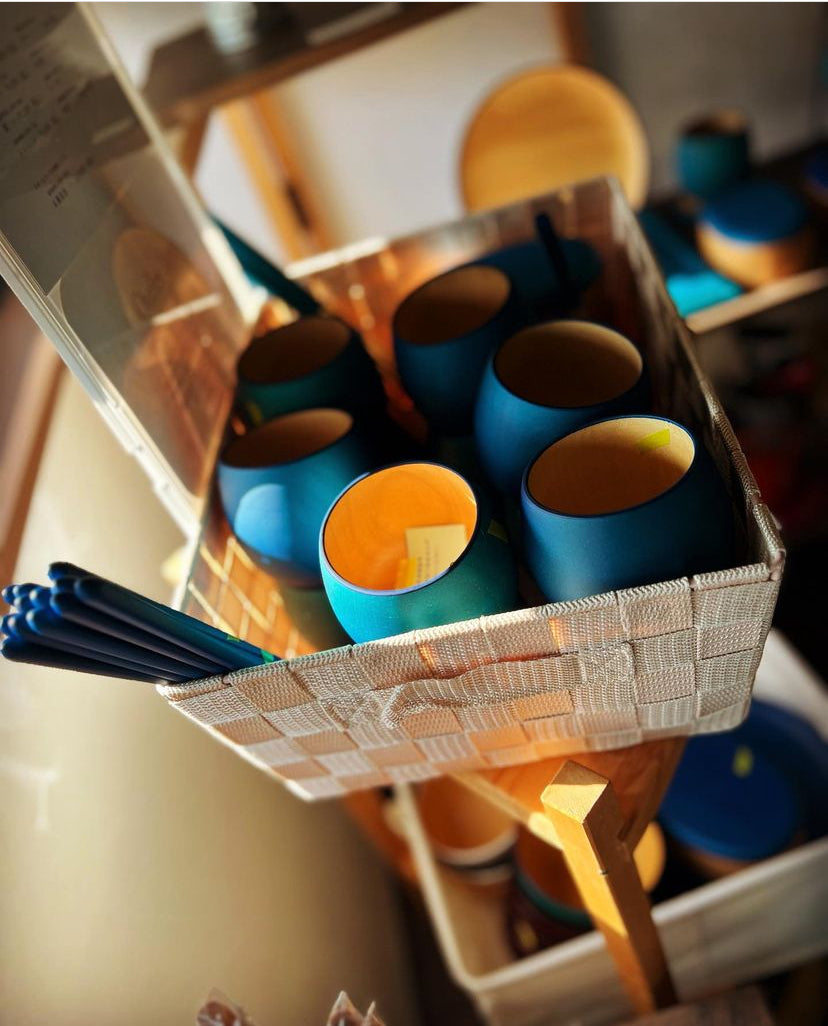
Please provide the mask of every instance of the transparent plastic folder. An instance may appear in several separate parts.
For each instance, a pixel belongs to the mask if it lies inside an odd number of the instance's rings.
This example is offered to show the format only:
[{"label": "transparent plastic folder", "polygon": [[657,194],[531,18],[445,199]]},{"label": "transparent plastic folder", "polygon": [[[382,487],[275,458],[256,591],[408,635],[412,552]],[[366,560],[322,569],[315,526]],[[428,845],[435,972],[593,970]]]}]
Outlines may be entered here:
[{"label": "transparent plastic folder", "polygon": [[196,532],[231,400],[235,357],[249,336],[249,319],[255,312],[250,289],[223,238],[207,217],[88,9],[83,4],[0,4],[0,272],[78,377],[119,438],[142,462],[168,508],[188,534]]}]

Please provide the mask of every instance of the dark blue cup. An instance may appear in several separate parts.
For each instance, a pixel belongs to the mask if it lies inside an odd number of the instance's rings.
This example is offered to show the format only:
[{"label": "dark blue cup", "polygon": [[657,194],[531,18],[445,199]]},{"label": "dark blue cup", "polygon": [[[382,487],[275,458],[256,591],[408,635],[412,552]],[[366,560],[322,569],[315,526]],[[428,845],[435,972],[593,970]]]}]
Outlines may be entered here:
[{"label": "dark blue cup", "polygon": [[[474,262],[495,267],[507,274],[514,284],[518,299],[532,321],[567,315],[571,300],[557,273],[543,244],[536,238],[526,242],[514,244],[490,253]],[[564,238],[559,240],[573,292],[578,295],[596,280],[601,270],[601,261],[594,248],[582,240]]]},{"label": "dark blue cup", "polygon": [[251,423],[258,425],[277,416],[298,410],[323,407],[336,407],[361,415],[384,411],[385,393],[376,367],[366,351],[358,333],[342,321],[332,317],[321,315],[305,317],[254,339],[237,362],[237,396]]},{"label": "dark blue cup", "polygon": [[492,520],[482,497],[455,471],[434,463],[404,463],[381,469],[352,482],[335,500],[325,518],[319,540],[319,556],[325,590],[337,618],[354,641],[363,642],[516,608],[518,601],[515,564],[502,527]]},{"label": "dark blue cup", "polygon": [[226,516],[237,538],[270,573],[297,587],[319,586],[318,538],[322,520],[332,500],[351,481],[376,465],[373,445],[358,431],[350,414],[341,410],[325,408],[294,412],[272,420],[231,442],[221,455],[217,471],[219,491]]},{"label": "dark blue cup", "polygon": [[569,600],[728,567],[733,563],[733,520],[728,496],[709,456],[688,430],[670,419],[648,415],[610,418],[577,430],[547,447],[528,467],[521,486],[525,553],[528,566],[548,601]]},{"label": "dark blue cup", "polygon": [[707,199],[745,177],[749,169],[749,142],[747,124],[741,112],[734,110],[722,110],[689,125],[684,129],[678,143],[676,158],[679,181],[684,190],[697,197]]},{"label": "dark blue cup", "polygon": [[507,340],[490,360],[485,370],[475,410],[475,434],[480,461],[490,480],[501,491],[517,498],[523,473],[530,460],[553,441],[594,420],[621,413],[645,411],[650,403],[641,354],[631,341],[608,327],[583,321],[553,321],[525,328]]},{"label": "dark blue cup", "polygon": [[422,285],[402,301],[393,318],[394,349],[398,371],[404,387],[436,433],[449,436],[465,435],[471,433],[475,399],[486,362],[492,352],[526,320],[511,279],[498,268],[480,264],[468,264],[444,273]]}]

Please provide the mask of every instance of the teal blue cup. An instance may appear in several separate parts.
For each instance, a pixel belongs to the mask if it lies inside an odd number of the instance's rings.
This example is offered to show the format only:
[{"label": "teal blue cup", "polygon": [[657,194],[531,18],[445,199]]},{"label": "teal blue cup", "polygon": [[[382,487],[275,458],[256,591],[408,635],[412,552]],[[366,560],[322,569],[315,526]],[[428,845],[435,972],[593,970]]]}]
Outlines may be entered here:
[{"label": "teal blue cup", "polygon": [[237,399],[251,423],[257,425],[280,415],[298,410],[325,407],[344,409],[361,416],[368,416],[385,411],[385,395],[379,374],[356,331],[342,321],[332,317],[321,315],[304,317],[254,339],[237,362]]},{"label": "teal blue cup", "polygon": [[403,300],[393,318],[394,351],[399,375],[406,390],[435,433],[446,436],[471,434],[475,399],[486,362],[493,351],[525,321],[525,315],[511,278],[496,267],[469,263],[440,275],[422,285]]},{"label": "teal blue cup", "polygon": [[338,621],[357,643],[517,608],[518,600],[515,565],[504,532],[491,517],[483,499],[457,472],[435,463],[402,463],[370,473],[351,483],[335,500],[325,517],[319,540],[319,557],[325,590]]},{"label": "teal blue cup", "polygon": [[620,413],[646,411],[650,402],[642,357],[633,343],[608,327],[584,321],[563,320],[542,323],[521,330],[506,341],[487,363],[475,409],[475,435],[479,459],[489,479],[500,491],[517,499],[523,473],[531,459],[555,440],[592,421]]},{"label": "teal blue cup", "polygon": [[679,182],[685,191],[702,199],[707,199],[744,178],[749,170],[749,141],[747,125],[744,116],[737,110],[722,110],[687,126],[683,131],[677,146],[676,159]]},{"label": "teal blue cup", "polygon": [[523,541],[527,564],[547,601],[563,601],[730,567],[734,561],[734,527],[731,507],[723,484],[708,454],[687,429],[667,418],[646,415],[609,418],[573,432],[549,446],[528,466],[522,486]]},{"label": "teal blue cup", "polygon": [[272,420],[232,441],[223,451],[216,470],[222,505],[233,532],[258,563],[279,579],[298,587],[319,587],[321,580],[318,556],[319,530],[330,503],[348,483],[377,464],[373,446],[355,425],[353,417],[345,411],[329,408],[294,412]]}]

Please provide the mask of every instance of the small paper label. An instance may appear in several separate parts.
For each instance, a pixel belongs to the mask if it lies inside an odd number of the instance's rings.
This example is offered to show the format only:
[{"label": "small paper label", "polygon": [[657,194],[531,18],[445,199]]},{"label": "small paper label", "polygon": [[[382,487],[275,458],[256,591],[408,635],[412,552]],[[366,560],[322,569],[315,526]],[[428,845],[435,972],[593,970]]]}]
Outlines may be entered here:
[{"label": "small paper label", "polygon": [[405,533],[407,556],[400,560],[397,573],[396,588],[412,587],[430,579],[443,571],[460,556],[467,544],[466,529],[460,524],[436,525],[408,528]]}]

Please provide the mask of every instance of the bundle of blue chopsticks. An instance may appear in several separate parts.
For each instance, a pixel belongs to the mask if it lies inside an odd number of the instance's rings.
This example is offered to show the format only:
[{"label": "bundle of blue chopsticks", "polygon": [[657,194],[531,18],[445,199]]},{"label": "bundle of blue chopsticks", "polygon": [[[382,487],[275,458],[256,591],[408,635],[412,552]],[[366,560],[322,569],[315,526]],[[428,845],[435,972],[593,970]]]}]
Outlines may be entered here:
[{"label": "bundle of blue chopsticks", "polygon": [[277,657],[219,629],[69,563],[57,562],[48,567],[49,586],[28,583],[8,586],[1,592],[12,611],[2,618],[2,656],[11,660],[147,682],[181,683],[271,661]]}]

